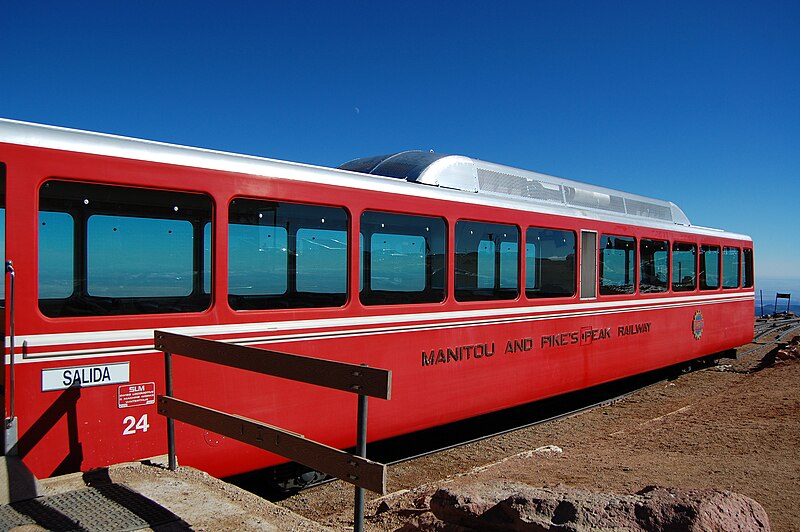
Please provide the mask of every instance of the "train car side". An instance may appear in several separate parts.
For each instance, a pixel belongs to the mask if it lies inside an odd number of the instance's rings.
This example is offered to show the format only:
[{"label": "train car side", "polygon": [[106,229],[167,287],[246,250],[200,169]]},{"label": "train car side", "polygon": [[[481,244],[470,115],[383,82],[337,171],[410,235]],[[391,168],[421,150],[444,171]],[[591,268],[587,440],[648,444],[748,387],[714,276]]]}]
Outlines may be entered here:
[{"label": "train car side", "polygon": [[[748,237],[677,224],[653,223],[568,208],[541,208],[513,200],[340,171],[126,140],[46,130],[47,143],[0,142],[4,192],[5,255],[15,269],[15,369],[10,371],[10,309],[5,305],[5,382],[14,378],[19,437],[15,450],[40,478],[165,453],[165,421],[156,413],[155,396],[164,390],[163,356],[153,348],[153,329],[392,369],[393,398],[370,404],[370,440],[381,439],[493,411],[725,351],[748,342],[753,333],[752,243]],[[175,357],[175,388],[178,396],[277,425],[341,448],[354,444],[354,399],[339,393]],[[203,430],[178,424],[178,452],[181,462],[223,476],[280,463],[281,459]]]}]

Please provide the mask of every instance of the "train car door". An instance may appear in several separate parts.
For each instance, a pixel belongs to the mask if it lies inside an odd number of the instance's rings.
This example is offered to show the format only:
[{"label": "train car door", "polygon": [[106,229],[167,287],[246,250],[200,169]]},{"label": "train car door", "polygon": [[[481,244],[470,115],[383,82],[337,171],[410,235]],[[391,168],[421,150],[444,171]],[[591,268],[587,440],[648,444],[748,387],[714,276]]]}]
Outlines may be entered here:
[{"label": "train car door", "polygon": [[593,231],[581,230],[581,237],[580,272],[580,295],[581,299],[592,299],[596,298],[597,282],[597,232]]},{"label": "train car door", "polygon": [[[0,406],[2,410],[5,428],[6,424],[5,420],[7,416],[6,403],[6,382],[5,359],[6,337],[6,282],[8,275],[6,272],[6,255],[5,251],[6,233],[5,213],[6,169],[5,164],[0,161],[0,255],[2,257],[3,280],[0,284],[0,344],[2,344],[2,356],[0,356]],[[6,444],[5,430],[0,432],[1,443],[0,450],[5,456]]]}]

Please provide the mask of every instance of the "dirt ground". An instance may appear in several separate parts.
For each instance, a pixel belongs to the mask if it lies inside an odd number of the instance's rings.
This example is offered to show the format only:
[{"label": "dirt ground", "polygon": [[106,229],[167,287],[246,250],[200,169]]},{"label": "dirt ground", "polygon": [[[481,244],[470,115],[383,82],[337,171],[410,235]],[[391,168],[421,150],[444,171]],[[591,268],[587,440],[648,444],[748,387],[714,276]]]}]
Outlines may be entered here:
[{"label": "dirt ground", "polygon": [[[764,363],[771,346],[748,345],[742,348],[739,360],[722,360],[719,366],[696,371],[650,387],[616,403],[577,416],[529,428],[389,468],[389,492],[414,488],[423,484],[438,484],[466,476],[479,480],[516,480],[535,486],[564,485],[604,492],[634,493],[650,485],[689,488],[715,488],[737,492],[757,500],[767,511],[773,531],[800,530],[800,361],[780,361],[772,366]],[[341,531],[352,525],[352,489],[346,484],[338,482],[305,491],[282,502],[282,506]],[[398,511],[374,516],[379,501],[373,501],[367,511],[367,529],[391,530],[401,525]],[[535,448],[557,446],[562,452],[531,453]]]}]

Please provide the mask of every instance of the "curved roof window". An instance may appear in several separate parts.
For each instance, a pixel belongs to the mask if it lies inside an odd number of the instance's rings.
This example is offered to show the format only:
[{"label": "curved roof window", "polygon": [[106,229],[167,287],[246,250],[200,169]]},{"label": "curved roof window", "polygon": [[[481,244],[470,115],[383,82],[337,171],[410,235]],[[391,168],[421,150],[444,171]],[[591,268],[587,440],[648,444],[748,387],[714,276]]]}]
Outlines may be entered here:
[{"label": "curved roof window", "polygon": [[423,171],[436,161],[449,155],[439,153],[412,150],[391,154],[355,159],[342,164],[337,168],[356,172],[415,181]]}]

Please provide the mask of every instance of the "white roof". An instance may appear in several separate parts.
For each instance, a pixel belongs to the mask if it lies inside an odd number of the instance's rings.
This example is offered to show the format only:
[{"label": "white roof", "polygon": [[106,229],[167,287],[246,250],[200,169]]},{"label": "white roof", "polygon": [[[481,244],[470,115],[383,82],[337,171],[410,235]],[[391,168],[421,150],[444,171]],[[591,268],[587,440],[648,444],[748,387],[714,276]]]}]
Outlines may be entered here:
[{"label": "white roof", "polygon": [[478,193],[518,199],[532,203],[567,206],[632,217],[661,220],[687,226],[691,225],[685,213],[674,203],[539,173],[519,169],[462,156],[416,151],[407,151],[388,155],[354,160],[343,164],[340,168],[371,174],[397,178],[418,183]]}]

